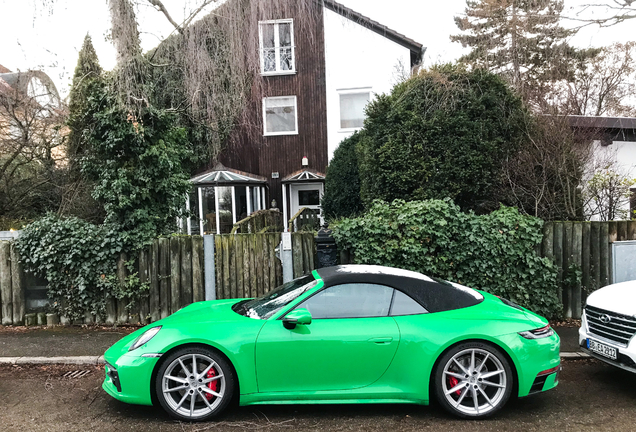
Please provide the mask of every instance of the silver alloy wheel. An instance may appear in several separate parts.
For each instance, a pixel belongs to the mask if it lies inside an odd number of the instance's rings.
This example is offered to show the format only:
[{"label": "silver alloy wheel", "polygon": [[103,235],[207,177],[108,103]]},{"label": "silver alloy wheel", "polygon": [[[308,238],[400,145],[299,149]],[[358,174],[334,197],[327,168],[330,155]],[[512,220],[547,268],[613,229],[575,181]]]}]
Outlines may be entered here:
[{"label": "silver alloy wheel", "polygon": [[458,411],[469,416],[482,416],[497,408],[502,401],[506,392],[508,376],[505,369],[499,358],[491,352],[477,348],[470,348],[461,351],[451,357],[444,367],[442,375],[442,390],[448,403]]},{"label": "silver alloy wheel", "polygon": [[[201,354],[185,354],[172,361],[166,369],[162,377],[162,390],[165,400],[170,408],[177,414],[190,419],[197,419],[207,416],[219,406],[224,398],[226,387],[226,381],[224,373],[219,364],[207,355]],[[216,391],[210,388],[212,382],[216,382]]]}]

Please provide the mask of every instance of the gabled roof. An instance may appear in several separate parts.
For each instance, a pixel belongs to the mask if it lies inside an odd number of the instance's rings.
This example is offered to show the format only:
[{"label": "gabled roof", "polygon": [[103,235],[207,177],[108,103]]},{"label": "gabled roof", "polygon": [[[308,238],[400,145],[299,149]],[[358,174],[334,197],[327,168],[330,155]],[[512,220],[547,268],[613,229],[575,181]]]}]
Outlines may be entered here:
[{"label": "gabled roof", "polygon": [[411,60],[412,64],[416,64],[420,62],[426,49],[423,45],[390,28],[375,21],[333,0],[323,0],[323,3],[326,8],[374,32],[410,50],[411,52]]},{"label": "gabled roof", "polygon": [[211,170],[198,175],[192,178],[191,182],[196,186],[210,185],[214,186],[251,185],[262,185],[267,183],[266,179],[263,177],[228,168],[219,163]]},{"label": "gabled roof", "polygon": [[287,177],[282,180],[282,183],[309,182],[325,182],[325,175],[321,173],[311,170],[302,170],[294,173]]},{"label": "gabled roof", "polygon": [[0,73],[2,74],[6,73],[10,73],[11,71],[7,68],[0,64]]}]

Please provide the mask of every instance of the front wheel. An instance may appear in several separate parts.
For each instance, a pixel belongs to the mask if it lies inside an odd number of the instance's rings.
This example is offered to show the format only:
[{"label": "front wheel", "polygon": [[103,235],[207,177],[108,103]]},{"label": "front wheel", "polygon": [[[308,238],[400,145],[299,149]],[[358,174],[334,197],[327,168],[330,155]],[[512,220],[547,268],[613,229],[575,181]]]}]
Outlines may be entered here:
[{"label": "front wheel", "polygon": [[441,357],[435,370],[435,392],[438,402],[451,413],[463,418],[471,418],[476,419],[490,416],[501,409],[508,400],[512,392],[514,378],[508,360],[501,350],[491,345],[478,342],[466,342],[455,346]]},{"label": "front wheel", "polygon": [[202,421],[211,419],[221,413],[231,401],[235,387],[235,379],[233,370],[226,360],[217,353],[207,348],[193,347],[179,350],[170,355],[163,363],[158,372],[155,384],[156,395],[161,405],[171,416],[180,420],[191,421]]}]

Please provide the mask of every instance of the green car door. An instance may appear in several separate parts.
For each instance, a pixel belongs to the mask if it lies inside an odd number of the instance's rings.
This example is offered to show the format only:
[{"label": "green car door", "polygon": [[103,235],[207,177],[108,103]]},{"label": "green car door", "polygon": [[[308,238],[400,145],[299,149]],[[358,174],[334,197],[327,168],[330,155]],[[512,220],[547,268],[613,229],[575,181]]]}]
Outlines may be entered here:
[{"label": "green car door", "polygon": [[[325,289],[298,305],[294,310],[307,309],[312,315],[311,324],[298,324],[292,329],[285,328],[282,319],[269,321],[263,326],[256,343],[256,367],[259,392],[299,392],[345,390],[365,387],[378,380],[388,368],[396,352],[399,342],[399,332],[396,322],[388,314],[394,289],[385,286],[372,284],[342,284]],[[362,289],[365,295],[359,295]]]}]

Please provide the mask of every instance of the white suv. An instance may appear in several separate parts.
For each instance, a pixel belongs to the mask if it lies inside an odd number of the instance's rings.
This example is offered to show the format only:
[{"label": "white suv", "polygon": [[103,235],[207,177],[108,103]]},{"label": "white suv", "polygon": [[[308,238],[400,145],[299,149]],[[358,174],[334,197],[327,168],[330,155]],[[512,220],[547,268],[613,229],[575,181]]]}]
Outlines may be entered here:
[{"label": "white suv", "polygon": [[596,358],[614,366],[636,373],[636,311],[636,281],[628,281],[607,286],[592,293],[587,299],[579,332],[579,344],[582,350]]}]

